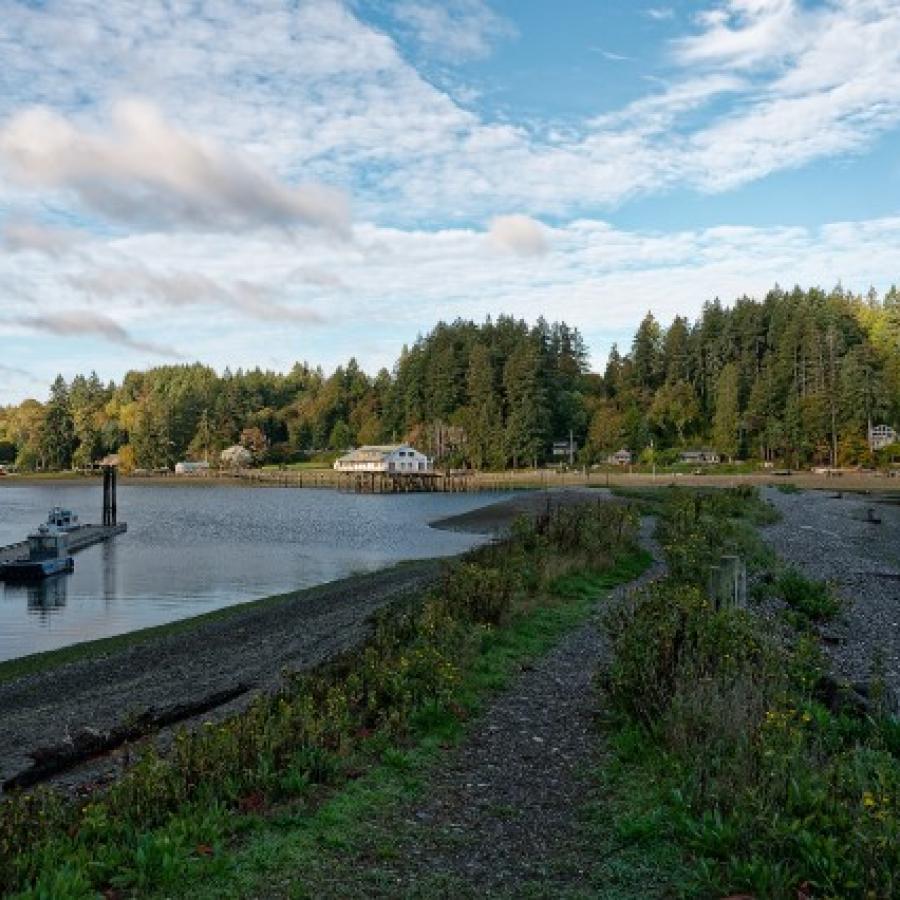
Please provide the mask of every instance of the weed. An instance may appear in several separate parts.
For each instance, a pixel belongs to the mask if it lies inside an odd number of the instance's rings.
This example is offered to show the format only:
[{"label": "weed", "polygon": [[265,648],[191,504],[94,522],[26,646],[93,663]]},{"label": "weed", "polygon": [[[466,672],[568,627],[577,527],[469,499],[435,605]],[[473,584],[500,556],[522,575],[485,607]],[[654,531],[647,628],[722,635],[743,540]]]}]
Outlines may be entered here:
[{"label": "weed", "polygon": [[795,569],[789,568],[782,573],[776,583],[776,589],[788,607],[806,619],[815,622],[823,622],[832,619],[841,611],[841,601],[825,582],[808,579]]}]

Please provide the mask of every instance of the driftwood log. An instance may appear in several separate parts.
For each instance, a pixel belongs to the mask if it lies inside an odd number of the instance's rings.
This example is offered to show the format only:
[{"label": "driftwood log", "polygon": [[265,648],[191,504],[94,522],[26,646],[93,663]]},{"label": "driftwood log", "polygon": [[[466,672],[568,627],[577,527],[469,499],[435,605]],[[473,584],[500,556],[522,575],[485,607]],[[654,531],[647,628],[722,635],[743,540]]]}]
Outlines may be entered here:
[{"label": "driftwood log", "polygon": [[107,732],[88,727],[80,728],[59,743],[37,748],[26,754],[32,759],[32,766],[6,780],[2,786],[4,791],[29,787],[82,763],[106,754],[129,742],[137,740],[155,732],[162,728],[207,712],[235,699],[250,690],[250,685],[241,683],[230,688],[207,695],[195,701],[177,704],[157,710],[151,707],[123,724],[115,726]]}]

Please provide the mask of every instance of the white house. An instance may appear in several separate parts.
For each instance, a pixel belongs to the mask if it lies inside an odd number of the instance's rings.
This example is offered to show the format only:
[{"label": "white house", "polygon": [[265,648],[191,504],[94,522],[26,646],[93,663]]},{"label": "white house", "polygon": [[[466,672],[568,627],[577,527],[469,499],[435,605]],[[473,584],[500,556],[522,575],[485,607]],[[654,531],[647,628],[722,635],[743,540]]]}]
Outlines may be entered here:
[{"label": "white house", "polygon": [[209,464],[205,461],[181,461],[175,464],[175,474],[180,475],[201,474],[209,471]]},{"label": "white house", "polygon": [[351,451],[334,462],[334,469],[338,471],[351,472],[381,472],[403,474],[428,472],[432,470],[432,462],[428,457],[407,444],[395,445],[366,445]]},{"label": "white house", "polygon": [[873,452],[891,444],[900,442],[900,437],[895,429],[887,425],[882,424],[871,427],[869,431],[869,440],[870,448]]}]

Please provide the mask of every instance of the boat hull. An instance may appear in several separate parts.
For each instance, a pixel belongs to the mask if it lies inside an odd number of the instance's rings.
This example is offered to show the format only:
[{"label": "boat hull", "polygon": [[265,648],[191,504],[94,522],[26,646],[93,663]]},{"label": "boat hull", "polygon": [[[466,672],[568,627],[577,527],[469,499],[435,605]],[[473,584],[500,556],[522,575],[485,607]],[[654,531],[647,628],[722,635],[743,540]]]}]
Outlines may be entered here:
[{"label": "boat hull", "polygon": [[71,556],[44,560],[20,560],[0,565],[0,579],[13,582],[28,582],[39,581],[52,576],[74,571],[74,560]]}]

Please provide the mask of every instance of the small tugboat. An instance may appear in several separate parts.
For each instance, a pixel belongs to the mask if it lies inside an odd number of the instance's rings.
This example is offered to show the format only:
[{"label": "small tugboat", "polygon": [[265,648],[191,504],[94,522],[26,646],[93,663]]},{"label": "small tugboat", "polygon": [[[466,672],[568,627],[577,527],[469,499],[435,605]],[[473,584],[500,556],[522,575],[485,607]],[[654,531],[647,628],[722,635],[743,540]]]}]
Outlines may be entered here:
[{"label": "small tugboat", "polygon": [[46,524],[53,527],[63,532],[71,531],[81,527],[77,516],[71,510],[58,506],[50,509]]},{"label": "small tugboat", "polygon": [[37,581],[54,575],[74,571],[74,560],[68,553],[66,532],[53,524],[47,523],[41,525],[37,530],[28,536],[28,557],[20,559],[0,565],[0,579],[11,581]]}]

